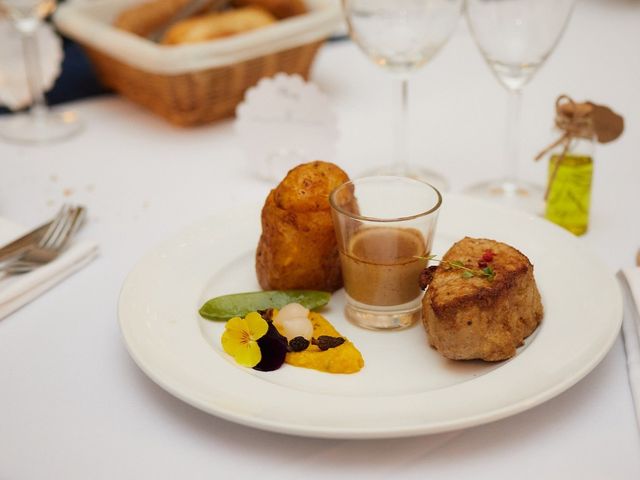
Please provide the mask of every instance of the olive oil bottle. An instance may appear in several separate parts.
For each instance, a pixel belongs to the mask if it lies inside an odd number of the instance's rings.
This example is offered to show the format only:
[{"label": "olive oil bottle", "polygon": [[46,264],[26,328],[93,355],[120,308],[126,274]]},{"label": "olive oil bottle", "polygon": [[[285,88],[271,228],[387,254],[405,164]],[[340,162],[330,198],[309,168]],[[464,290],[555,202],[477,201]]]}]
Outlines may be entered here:
[{"label": "olive oil bottle", "polygon": [[588,230],[591,199],[591,188],[594,169],[593,154],[595,143],[608,143],[618,138],[624,130],[624,118],[607,107],[590,102],[576,102],[567,95],[561,95],[556,99],[555,106],[556,113],[555,122],[558,138],[536,156],[536,161],[549,156],[548,183],[545,195],[546,205],[545,218],[567,229],[576,235],[583,235]]},{"label": "olive oil bottle", "polygon": [[562,159],[560,154],[551,155],[549,165],[549,189],[546,206],[545,217],[549,220],[567,229],[576,235],[583,235],[588,230],[593,170],[593,161],[590,155],[572,152],[565,154]]}]

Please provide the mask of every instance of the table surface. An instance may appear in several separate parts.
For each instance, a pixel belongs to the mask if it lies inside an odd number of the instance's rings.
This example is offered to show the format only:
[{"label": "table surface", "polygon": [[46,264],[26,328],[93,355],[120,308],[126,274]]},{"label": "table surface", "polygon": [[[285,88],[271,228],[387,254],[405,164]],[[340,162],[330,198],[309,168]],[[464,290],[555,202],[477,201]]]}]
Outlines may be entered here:
[{"label": "table surface", "polygon": [[[86,122],[86,131],[69,142],[43,147],[0,146],[0,216],[31,226],[51,215],[63,200],[87,204],[91,216],[80,236],[100,241],[101,255],[95,262],[0,323],[0,479],[103,479],[245,477],[270,478],[323,478],[329,475],[369,478],[520,478],[640,479],[640,441],[627,380],[623,347],[619,338],[610,353],[590,375],[562,395],[515,417],[463,431],[407,439],[364,441],[339,441],[304,439],[249,429],[200,412],[160,389],[138,369],[127,353],[118,329],[116,309],[118,294],[126,274],[146,251],[163,239],[198,220],[239,203],[261,204],[272,185],[256,177],[235,141],[231,121],[189,130],[175,128],[117,96],[86,101],[72,105]],[[542,182],[546,167],[529,159],[552,139],[553,103],[560,92],[610,105],[625,115],[627,130],[619,142],[597,147],[590,232],[582,239],[613,271],[631,265],[639,244],[640,114],[640,1],[581,1],[557,50],[525,90],[520,168],[525,177]],[[411,150],[415,163],[436,168],[450,179],[454,192],[475,181],[500,174],[506,96],[481,59],[463,22],[438,58],[411,79]],[[391,149],[393,85],[388,75],[374,67],[349,41],[325,45],[314,66],[313,80],[329,95],[338,114],[341,136],[336,160],[353,176],[388,160]]]}]

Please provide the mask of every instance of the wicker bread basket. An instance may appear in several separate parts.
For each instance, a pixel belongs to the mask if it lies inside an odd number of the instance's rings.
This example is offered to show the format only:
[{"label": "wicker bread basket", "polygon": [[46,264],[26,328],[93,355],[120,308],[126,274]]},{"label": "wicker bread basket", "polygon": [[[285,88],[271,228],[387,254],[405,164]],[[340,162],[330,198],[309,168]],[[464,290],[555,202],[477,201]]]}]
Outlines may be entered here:
[{"label": "wicker bread basket", "polygon": [[101,82],[133,101],[160,115],[176,125],[187,126],[203,124],[233,115],[237,104],[241,102],[246,90],[257,83],[260,78],[280,72],[295,73],[307,78],[315,54],[338,20],[339,12],[331,2],[309,2],[310,13],[281,21],[275,25],[227,39],[198,44],[170,47],[162,46],[110,26],[117,12],[141,0],[96,0],[88,3],[73,3],[62,6],[56,14],[55,21],[59,29],[82,45],[89,57]]}]

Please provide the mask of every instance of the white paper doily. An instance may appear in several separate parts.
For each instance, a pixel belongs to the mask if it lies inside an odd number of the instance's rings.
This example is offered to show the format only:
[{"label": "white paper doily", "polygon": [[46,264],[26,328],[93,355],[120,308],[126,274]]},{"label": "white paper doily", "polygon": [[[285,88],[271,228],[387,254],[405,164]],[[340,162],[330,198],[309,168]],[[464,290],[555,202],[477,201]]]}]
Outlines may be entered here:
[{"label": "white paper doily", "polygon": [[[21,37],[19,33],[7,19],[0,19],[0,104],[14,110],[28,106],[31,102],[26,75]],[[62,61],[64,55],[60,38],[56,35],[51,26],[47,24],[42,24],[36,33],[38,44],[42,78],[42,84],[45,91],[51,89],[60,73]]]},{"label": "white paper doily", "polygon": [[236,110],[236,132],[240,143],[246,154],[252,169],[256,170],[266,179],[277,181],[281,180],[289,170],[298,164],[315,160],[334,161],[338,135],[336,115],[330,106],[329,98],[314,84],[305,81],[298,75],[289,75],[281,73],[271,78],[264,78],[254,87],[248,90],[243,101]]}]

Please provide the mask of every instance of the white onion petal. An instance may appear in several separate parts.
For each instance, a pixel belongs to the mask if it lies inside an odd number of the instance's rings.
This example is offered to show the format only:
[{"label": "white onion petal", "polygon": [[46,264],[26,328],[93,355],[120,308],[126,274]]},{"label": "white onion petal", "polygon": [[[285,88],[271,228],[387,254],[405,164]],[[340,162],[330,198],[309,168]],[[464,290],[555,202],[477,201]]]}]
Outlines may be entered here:
[{"label": "white onion petal", "polygon": [[274,323],[282,335],[284,335],[289,341],[296,337],[301,336],[309,340],[313,337],[313,325],[308,316],[309,310],[297,303],[292,303],[283,307],[275,318]]}]

